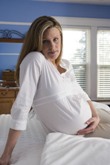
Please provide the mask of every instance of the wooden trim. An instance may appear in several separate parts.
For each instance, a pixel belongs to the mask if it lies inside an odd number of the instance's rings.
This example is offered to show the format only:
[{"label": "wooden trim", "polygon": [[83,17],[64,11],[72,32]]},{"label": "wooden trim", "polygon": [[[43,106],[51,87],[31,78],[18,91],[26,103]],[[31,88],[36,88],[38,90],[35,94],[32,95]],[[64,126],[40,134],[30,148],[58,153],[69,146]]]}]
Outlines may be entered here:
[{"label": "wooden trim", "polygon": [[4,42],[13,43],[23,43],[24,41],[24,39],[18,38],[0,38],[0,42]]}]

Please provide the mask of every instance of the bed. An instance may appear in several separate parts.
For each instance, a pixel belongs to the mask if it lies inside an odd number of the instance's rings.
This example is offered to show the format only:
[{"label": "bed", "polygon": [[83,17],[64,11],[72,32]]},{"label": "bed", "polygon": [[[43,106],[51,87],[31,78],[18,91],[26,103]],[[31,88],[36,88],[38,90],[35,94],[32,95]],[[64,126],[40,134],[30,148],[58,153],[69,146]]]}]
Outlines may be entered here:
[{"label": "bed", "polygon": [[[40,121],[38,120],[36,115],[32,112],[29,115],[27,129],[26,131],[23,131],[13,152],[10,165],[63,165],[110,165],[110,139],[90,137],[92,138],[86,138],[80,135],[81,136],[62,134],[64,133],[56,132],[47,134]],[[1,116],[0,114],[0,156],[2,153],[5,145],[10,123],[11,117],[10,115],[6,115],[2,114]],[[94,102],[95,107],[98,109],[103,109],[106,111],[110,112],[110,108],[107,105],[99,103]]]}]

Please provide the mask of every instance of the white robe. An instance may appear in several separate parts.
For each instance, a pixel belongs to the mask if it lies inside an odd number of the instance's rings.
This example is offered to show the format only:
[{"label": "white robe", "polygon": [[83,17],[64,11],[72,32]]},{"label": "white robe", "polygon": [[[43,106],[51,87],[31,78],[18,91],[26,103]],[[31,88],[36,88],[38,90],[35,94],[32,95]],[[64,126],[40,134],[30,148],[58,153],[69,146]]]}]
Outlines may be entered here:
[{"label": "white robe", "polygon": [[37,114],[42,122],[51,132],[55,131],[70,134],[75,134],[79,130],[88,126],[84,123],[92,116],[90,108],[87,102],[90,99],[86,93],[82,89],[76,81],[73,69],[69,62],[66,60],[61,60],[61,66],[66,69],[66,72],[61,74],[59,72],[50,61],[45,58],[41,53],[37,52],[30,52],[25,58],[22,62],[20,68],[20,90],[11,111],[12,120],[11,123],[11,128],[18,130],[24,130],[26,129],[28,114],[31,107],[32,106],[34,110]]}]

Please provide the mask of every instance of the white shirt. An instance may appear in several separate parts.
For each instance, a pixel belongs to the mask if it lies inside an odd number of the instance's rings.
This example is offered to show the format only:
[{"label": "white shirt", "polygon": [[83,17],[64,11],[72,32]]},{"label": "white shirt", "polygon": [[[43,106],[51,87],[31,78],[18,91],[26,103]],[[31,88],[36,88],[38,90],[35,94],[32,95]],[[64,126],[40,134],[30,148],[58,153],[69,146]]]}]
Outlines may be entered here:
[{"label": "white shirt", "polygon": [[75,134],[79,130],[88,126],[84,123],[92,116],[90,108],[87,102],[90,99],[86,93],[82,89],[76,81],[73,69],[69,62],[66,60],[62,60],[61,66],[66,69],[66,72],[61,74],[59,72],[50,61],[45,58],[41,53],[37,52],[30,52],[24,59],[21,64],[20,69],[20,90],[14,104],[13,104],[11,112],[12,119],[11,124],[11,129],[21,130],[25,130],[27,124],[28,114],[31,107],[32,106],[34,110],[37,114],[42,122],[48,129],[50,131],[54,131],[61,132],[69,134]]}]

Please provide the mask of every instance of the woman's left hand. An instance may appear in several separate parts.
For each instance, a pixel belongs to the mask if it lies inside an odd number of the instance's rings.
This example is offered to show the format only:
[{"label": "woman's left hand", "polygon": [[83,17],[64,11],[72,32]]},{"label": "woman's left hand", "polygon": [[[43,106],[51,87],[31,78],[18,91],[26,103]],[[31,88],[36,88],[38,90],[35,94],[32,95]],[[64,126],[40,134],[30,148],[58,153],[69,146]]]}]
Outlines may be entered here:
[{"label": "woman's left hand", "polygon": [[99,123],[100,119],[99,116],[95,116],[91,118],[86,122],[87,126],[87,127],[83,129],[78,131],[77,134],[78,135],[83,135],[88,134],[94,132]]}]

